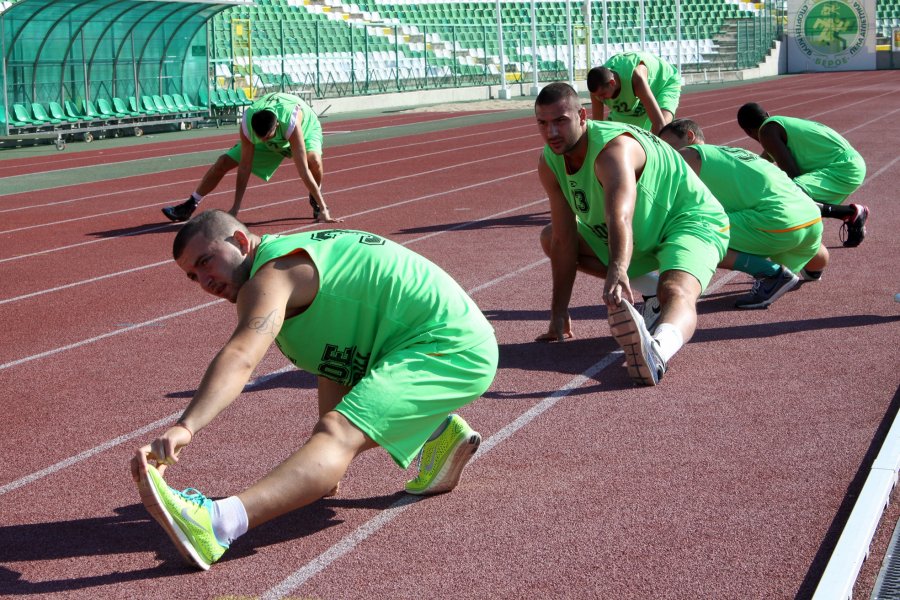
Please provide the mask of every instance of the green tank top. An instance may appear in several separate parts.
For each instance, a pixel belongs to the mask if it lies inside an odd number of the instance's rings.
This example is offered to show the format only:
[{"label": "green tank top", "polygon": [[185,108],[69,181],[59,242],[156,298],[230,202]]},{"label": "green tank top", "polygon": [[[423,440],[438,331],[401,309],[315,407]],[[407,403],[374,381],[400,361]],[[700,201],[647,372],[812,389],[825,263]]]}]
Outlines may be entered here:
[{"label": "green tank top", "polygon": [[[242,127],[245,136],[255,145],[261,144],[274,151],[282,153],[291,151],[288,137],[299,122],[301,137],[306,140],[314,124],[319,118],[307,103],[297,96],[281,93],[271,93],[262,96],[246,109],[243,116]],[[278,120],[275,136],[263,142],[250,126],[252,115],[262,110],[269,110],[275,113]]]},{"label": "green tank top", "polygon": [[608,244],[608,231],[605,219],[605,206],[603,190],[595,174],[594,167],[597,156],[609,142],[620,135],[626,134],[636,139],[645,151],[647,157],[645,166],[637,183],[637,195],[632,223],[633,235],[633,254],[652,254],[671,227],[677,227],[680,216],[689,213],[705,213],[710,224],[727,227],[727,218],[722,207],[676,151],[657,137],[644,130],[632,125],[607,121],[587,120],[588,151],[584,163],[576,173],[568,174],[563,156],[554,154],[547,145],[542,156],[555,175],[575,216]]},{"label": "green tank top", "polygon": [[794,158],[801,172],[806,173],[827,167],[833,163],[857,157],[858,153],[845,138],[829,127],[820,123],[803,119],[781,116],[769,117],[760,127],[760,131],[767,123],[774,122],[780,124],[785,130],[787,137],[787,146]]},{"label": "green tank top", "polygon": [[646,115],[646,109],[635,95],[632,84],[632,78],[635,68],[642,62],[648,70],[648,82],[651,90],[656,98],[660,95],[665,85],[676,73],[676,69],[653,54],[644,52],[630,52],[613,56],[603,65],[619,75],[621,86],[619,94],[614,98],[604,100],[604,104],[613,112],[633,117],[638,117]]},{"label": "green tank top", "polygon": [[820,211],[811,198],[778,167],[756,154],[742,148],[702,144],[688,146],[699,153],[701,160],[700,178],[722,205],[727,213],[746,211],[760,214],[761,218],[752,225],[766,231],[775,231],[795,228],[802,225],[809,225],[820,219]]},{"label": "green tank top", "polygon": [[394,242],[367,232],[347,230],[320,230],[301,234],[263,236],[255,254],[251,271],[252,278],[261,266],[274,259],[301,251],[308,254],[318,269],[319,289],[313,302],[303,313],[286,320],[275,341],[282,352],[296,367],[352,387],[376,364],[393,351],[416,344],[428,353],[448,353],[470,348],[493,336],[492,327],[474,302],[451,277],[434,263]]}]

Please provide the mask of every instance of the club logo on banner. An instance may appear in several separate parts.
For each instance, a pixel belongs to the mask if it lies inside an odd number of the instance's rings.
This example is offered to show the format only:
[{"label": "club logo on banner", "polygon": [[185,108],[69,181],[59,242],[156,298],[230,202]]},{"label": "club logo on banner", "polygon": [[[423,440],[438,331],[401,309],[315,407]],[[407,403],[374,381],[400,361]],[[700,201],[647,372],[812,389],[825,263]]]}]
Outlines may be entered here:
[{"label": "club logo on banner", "polygon": [[875,11],[874,0],[791,0],[789,8],[789,27],[788,72],[809,71],[830,71],[875,68],[875,32],[872,26]]}]

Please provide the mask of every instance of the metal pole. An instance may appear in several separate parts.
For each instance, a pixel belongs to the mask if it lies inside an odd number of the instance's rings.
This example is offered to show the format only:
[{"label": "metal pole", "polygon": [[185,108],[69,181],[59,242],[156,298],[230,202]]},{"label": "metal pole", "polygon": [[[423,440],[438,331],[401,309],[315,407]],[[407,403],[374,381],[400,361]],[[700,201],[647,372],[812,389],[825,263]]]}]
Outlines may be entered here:
[{"label": "metal pole", "polygon": [[681,4],[680,0],[676,0],[676,32],[677,54],[677,67],[680,75],[682,71],[682,57],[681,46],[682,42],[681,37]]},{"label": "metal pole", "polygon": [[539,83],[538,60],[537,46],[536,9],[536,0],[531,0],[530,7],[531,29],[532,42],[531,44],[533,71],[533,84],[529,93],[533,96],[537,96],[539,92]]},{"label": "metal pole", "polygon": [[603,28],[604,58],[604,65],[609,58],[609,50],[608,27],[608,9],[607,0],[603,0],[602,4],[603,20]]},{"label": "metal pole", "polygon": [[574,45],[572,35],[572,26],[570,0],[565,0],[565,7],[567,42],[568,68],[569,84],[578,91],[574,78]]},{"label": "metal pole", "polygon": [[586,72],[592,68],[592,5],[591,7],[592,0],[584,0],[585,39],[586,57]]},{"label": "metal pole", "polygon": [[646,22],[644,0],[639,0],[639,7],[640,29],[640,38],[641,50],[644,51],[646,50],[645,45],[645,20]]},{"label": "metal pole", "polygon": [[500,0],[495,0],[497,28],[497,35],[500,64],[500,71],[501,87],[498,94],[498,99],[510,99],[511,95],[507,87],[505,61],[503,41],[503,33],[501,9],[501,5]]}]

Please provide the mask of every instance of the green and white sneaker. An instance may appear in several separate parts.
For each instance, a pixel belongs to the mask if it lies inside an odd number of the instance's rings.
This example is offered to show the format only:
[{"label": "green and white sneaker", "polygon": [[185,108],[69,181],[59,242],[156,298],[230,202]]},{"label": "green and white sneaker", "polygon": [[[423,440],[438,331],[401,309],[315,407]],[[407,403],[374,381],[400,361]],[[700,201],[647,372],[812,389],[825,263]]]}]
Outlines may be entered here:
[{"label": "green and white sneaker", "polygon": [[193,488],[189,488],[181,492],[169,487],[154,466],[148,465],[148,479],[140,479],[139,490],[143,503],[151,515],[163,528],[175,544],[181,555],[190,563],[204,570],[208,570],[212,564],[221,558],[228,546],[220,543],[214,533],[211,520],[212,501]]},{"label": "green and white sneaker", "polygon": [[460,415],[452,414],[447,417],[447,423],[445,429],[436,439],[426,442],[419,455],[419,472],[416,478],[407,482],[405,488],[407,493],[418,495],[428,495],[448,492],[455,488],[459,481],[462,470],[477,450],[481,442],[481,435],[470,427]]}]

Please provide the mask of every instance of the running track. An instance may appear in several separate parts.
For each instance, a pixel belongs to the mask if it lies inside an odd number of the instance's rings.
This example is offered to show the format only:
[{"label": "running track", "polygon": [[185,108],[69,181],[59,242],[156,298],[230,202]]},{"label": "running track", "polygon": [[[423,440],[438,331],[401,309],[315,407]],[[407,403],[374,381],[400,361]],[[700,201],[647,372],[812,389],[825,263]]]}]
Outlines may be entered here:
[{"label": "running track", "polygon": [[[483,446],[454,493],[418,501],[399,492],[406,478],[380,450],[365,454],[351,467],[337,498],[326,499],[246,534],[207,574],[186,568],[158,525],[145,513],[126,467],[131,453],[180,415],[209,361],[234,327],[234,309],[192,285],[168,258],[175,226],[161,223],[158,208],[189,194],[205,167],[151,169],[145,174],[66,186],[66,177],[101,163],[125,164],[173,153],[172,145],[149,144],[113,151],[103,149],[0,160],[0,177],[32,173],[39,192],[0,195],[0,317],[5,343],[0,346],[0,405],[5,410],[0,455],[0,593],[7,596],[124,597],[481,598],[809,598],[898,405],[900,286],[896,269],[900,213],[895,206],[900,83],[891,72],[796,76],[685,95],[678,114],[701,122],[709,142],[754,147],[733,122],[738,105],[754,99],[772,112],[820,120],[842,131],[867,160],[869,178],[853,199],[872,207],[870,234],[859,249],[840,248],[836,221],[825,222],[832,263],[823,281],[790,293],[766,311],[735,312],[730,306],[751,284],[745,275],[719,271],[699,307],[700,326],[694,338],[674,359],[660,388],[632,388],[598,302],[602,283],[580,276],[571,305],[577,339],[550,346],[531,342],[548,324],[549,268],[536,239],[550,215],[534,170],[541,142],[529,113],[492,125],[466,125],[459,115],[418,114],[328,123],[326,130],[381,132],[365,142],[326,147],[326,192],[332,212],[346,217],[345,226],[383,234],[433,259],[459,280],[490,318],[501,343],[500,371],[488,394],[461,412],[484,436]],[[315,420],[314,380],[271,351],[242,398],[199,435],[167,477],[174,487],[195,487],[216,498],[235,493],[258,478],[305,440]],[[267,184],[252,180],[241,217],[258,233],[303,231],[315,227],[289,163]],[[896,517],[896,502],[881,528],[855,591],[867,597]],[[431,119],[431,132],[391,138],[389,128]],[[208,207],[229,207],[233,175],[204,203]],[[229,146],[224,136],[199,141],[189,152],[206,152]]]}]

